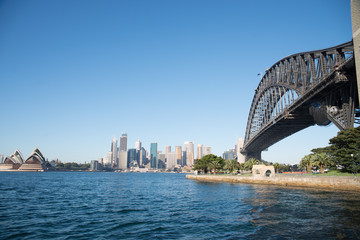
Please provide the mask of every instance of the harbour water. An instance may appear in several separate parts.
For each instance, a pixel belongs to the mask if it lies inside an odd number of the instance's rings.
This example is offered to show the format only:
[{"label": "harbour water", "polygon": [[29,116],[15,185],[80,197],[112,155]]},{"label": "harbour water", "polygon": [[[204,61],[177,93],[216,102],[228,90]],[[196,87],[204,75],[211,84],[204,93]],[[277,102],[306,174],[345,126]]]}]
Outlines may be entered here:
[{"label": "harbour water", "polygon": [[156,173],[69,172],[0,172],[0,239],[356,239],[360,238],[360,193],[328,191],[310,189],[292,188],[264,185],[218,183],[202,183],[186,179],[184,174]]}]

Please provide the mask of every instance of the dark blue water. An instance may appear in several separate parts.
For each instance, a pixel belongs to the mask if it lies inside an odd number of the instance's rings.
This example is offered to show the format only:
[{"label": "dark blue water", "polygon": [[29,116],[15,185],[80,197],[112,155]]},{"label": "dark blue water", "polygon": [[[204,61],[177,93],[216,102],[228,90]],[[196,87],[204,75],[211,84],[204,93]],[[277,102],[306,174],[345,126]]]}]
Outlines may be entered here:
[{"label": "dark blue water", "polygon": [[80,172],[46,172],[42,173],[20,172],[0,172],[0,239],[356,239],[360,238],[360,194],[348,192],[331,192],[303,189],[280,188],[275,186],[216,183],[201,183],[186,179],[184,174],[149,173],[102,173]]}]

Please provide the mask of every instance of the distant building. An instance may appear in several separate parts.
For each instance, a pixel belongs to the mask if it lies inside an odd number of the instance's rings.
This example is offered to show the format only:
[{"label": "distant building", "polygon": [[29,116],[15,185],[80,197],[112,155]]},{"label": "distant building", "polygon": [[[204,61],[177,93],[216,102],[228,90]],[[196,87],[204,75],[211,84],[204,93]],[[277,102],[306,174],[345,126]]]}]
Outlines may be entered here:
[{"label": "distant building", "polygon": [[236,159],[236,153],[235,149],[231,149],[229,150],[224,152],[223,155],[223,159],[227,160]]},{"label": "distant building", "polygon": [[175,151],[177,155],[177,164],[181,165],[182,167],[182,147],[180,146],[176,146],[175,149]]},{"label": "distant building", "polygon": [[204,156],[203,151],[203,144],[198,144],[197,147],[197,159],[200,159]]},{"label": "distant building", "polygon": [[182,154],[182,159],[181,166],[186,166],[187,164],[187,155],[186,151],[183,151]]},{"label": "distant building", "polygon": [[111,145],[111,150],[112,154],[111,159],[111,166],[117,166],[118,160],[118,152],[117,141],[116,137],[114,137]]},{"label": "distant building", "polygon": [[150,166],[152,169],[156,169],[158,167],[157,154],[158,143],[151,143],[150,148]]},{"label": "distant building", "polygon": [[4,157],[4,155],[2,154],[0,154],[0,163],[3,163]]},{"label": "distant building", "polygon": [[177,163],[177,153],[175,152],[169,152],[168,154],[167,152],[166,165],[166,169],[172,170],[176,167]]},{"label": "distant building", "polygon": [[139,166],[139,164],[137,160],[137,150],[134,148],[132,148],[128,150],[128,166],[131,167]]},{"label": "distant building", "polygon": [[126,151],[127,153],[127,134],[125,133],[124,132],[120,138],[120,151]]},{"label": "distant building", "polygon": [[124,170],[128,168],[128,162],[127,158],[128,154],[127,151],[120,151],[119,154],[119,162],[118,169]]},{"label": "distant building", "polygon": [[184,150],[186,153],[186,158],[187,166],[191,166],[194,165],[194,143],[192,142],[184,142]]},{"label": "distant building", "polygon": [[91,160],[90,166],[90,170],[93,171],[98,171],[99,169],[99,164],[98,160]]},{"label": "distant building", "polygon": [[161,152],[160,151],[157,155],[157,168],[160,169],[165,169],[166,165],[166,163],[165,154]]},{"label": "distant building", "polygon": [[139,151],[141,150],[141,143],[139,139],[138,139],[136,143],[135,144],[135,148],[138,152]]},{"label": "distant building", "polygon": [[211,147],[209,146],[205,146],[204,149],[204,156],[207,155],[212,154]]}]

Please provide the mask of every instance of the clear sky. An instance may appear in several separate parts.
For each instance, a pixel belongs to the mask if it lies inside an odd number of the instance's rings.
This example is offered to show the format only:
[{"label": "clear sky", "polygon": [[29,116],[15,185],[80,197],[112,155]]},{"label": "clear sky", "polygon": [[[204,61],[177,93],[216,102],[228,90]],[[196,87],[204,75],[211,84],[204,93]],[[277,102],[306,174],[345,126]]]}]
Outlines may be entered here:
[{"label": "clear sky", "polygon": [[[18,148],[26,158],[35,147],[39,147],[48,159],[58,158],[62,161],[88,162],[106,154],[115,135],[118,139],[122,132],[128,133],[128,147],[133,147],[138,137],[148,151],[152,142],[159,142],[159,150],[164,150],[164,145],[182,145],[186,141],[212,146],[214,154],[219,155],[235,145],[238,137],[244,137],[249,110],[255,89],[260,81],[258,73],[263,72],[281,58],[298,52],[322,49],[350,41],[352,37],[350,6],[350,0],[303,0],[299,1],[279,0],[242,1],[238,0],[24,0],[0,0],[0,89],[1,93],[0,152],[8,156]],[[326,127],[314,126],[287,138],[269,148],[268,152],[263,152],[263,159],[271,162],[296,163],[313,148],[326,146],[329,138],[335,136],[338,130],[333,125]]]}]

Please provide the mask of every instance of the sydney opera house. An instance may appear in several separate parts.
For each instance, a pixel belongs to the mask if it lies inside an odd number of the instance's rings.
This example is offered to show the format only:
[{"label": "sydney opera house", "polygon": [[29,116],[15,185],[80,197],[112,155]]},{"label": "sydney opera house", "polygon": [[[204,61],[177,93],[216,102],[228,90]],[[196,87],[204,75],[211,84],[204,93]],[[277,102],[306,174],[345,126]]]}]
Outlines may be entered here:
[{"label": "sydney opera house", "polygon": [[39,148],[36,148],[26,160],[25,161],[23,157],[19,150],[15,150],[15,152],[9,156],[5,157],[5,158],[1,164],[0,162],[0,171],[42,171],[46,170],[46,164],[45,159],[42,153]]}]

